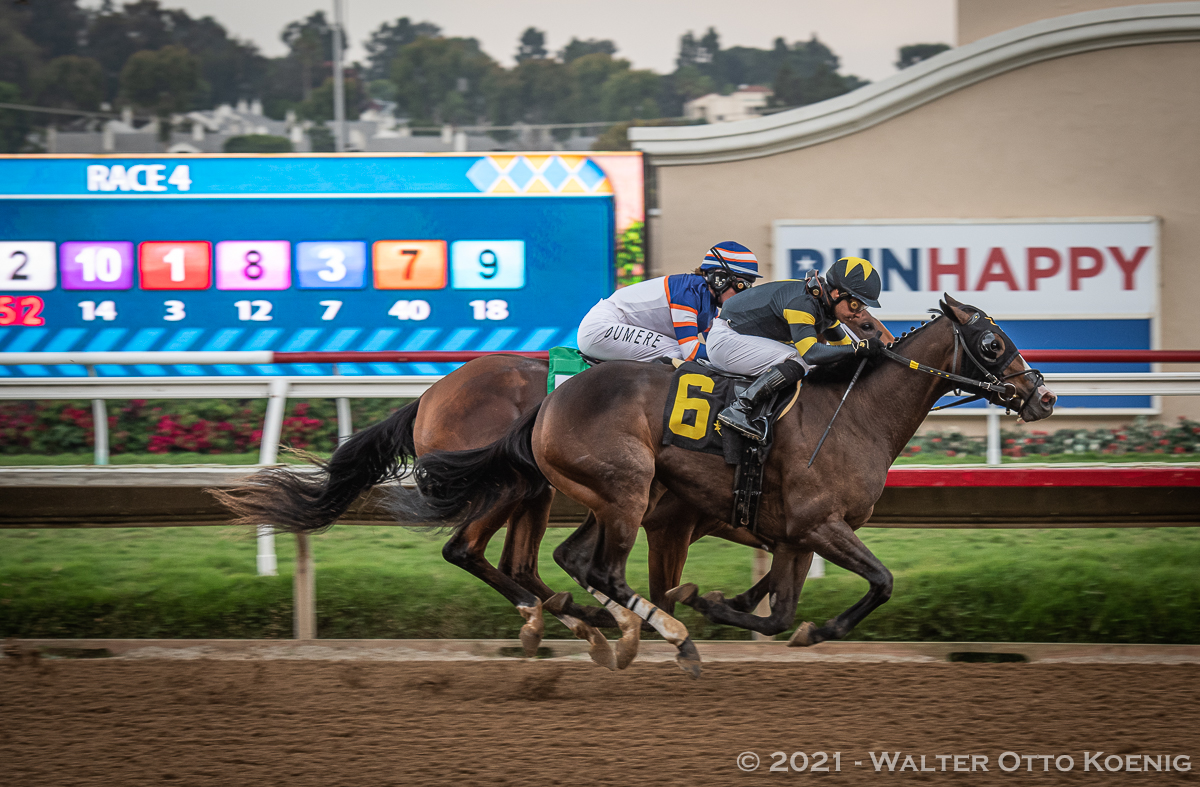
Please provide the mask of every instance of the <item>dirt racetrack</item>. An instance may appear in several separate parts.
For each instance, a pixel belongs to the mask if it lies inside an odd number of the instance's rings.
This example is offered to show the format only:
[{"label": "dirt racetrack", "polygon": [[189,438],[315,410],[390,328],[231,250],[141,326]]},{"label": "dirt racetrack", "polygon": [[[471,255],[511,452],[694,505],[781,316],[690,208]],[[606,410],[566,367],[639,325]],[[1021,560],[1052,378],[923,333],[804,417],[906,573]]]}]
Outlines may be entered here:
[{"label": "dirt racetrack", "polygon": [[[701,680],[691,681],[671,663],[638,663],[616,675],[584,662],[516,661],[477,662],[145,661],[67,660],[0,664],[0,783],[14,787],[85,785],[355,785],[710,785],[793,782],[819,776],[849,785],[912,782],[991,784],[1200,784],[1200,665],[960,664],[709,664]],[[841,772],[771,773],[774,751],[809,755],[840,752]],[[1191,772],[1128,772],[1164,754]],[[1021,761],[1013,773],[1000,770],[996,759],[1005,752],[1054,756]],[[1123,770],[1098,774],[1083,754],[1099,750]],[[876,772],[871,753],[902,752],[893,772]],[[735,761],[741,752],[755,752],[762,762],[755,772],[740,772]],[[987,771],[952,772],[975,763],[937,755],[986,756]]]}]

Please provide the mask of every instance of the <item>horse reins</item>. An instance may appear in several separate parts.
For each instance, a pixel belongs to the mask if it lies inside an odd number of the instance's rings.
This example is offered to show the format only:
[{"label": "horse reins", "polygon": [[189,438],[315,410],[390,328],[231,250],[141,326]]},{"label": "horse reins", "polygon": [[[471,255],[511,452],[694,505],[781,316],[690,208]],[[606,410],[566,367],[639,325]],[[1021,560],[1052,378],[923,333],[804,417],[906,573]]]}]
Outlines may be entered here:
[{"label": "horse reins", "polygon": [[999,377],[990,371],[970,350],[958,324],[950,321],[955,334],[954,358],[953,367],[957,373],[959,365],[958,354],[960,347],[965,355],[985,377],[982,381],[925,365],[901,355],[885,347],[883,351],[884,356],[915,370],[943,378],[957,384],[958,388],[977,391],[973,395],[965,397],[949,404],[933,407],[932,412],[962,405],[985,398],[988,393],[998,394],[1007,412],[1011,410],[1020,413],[1030,397],[1021,398],[1015,385],[1007,381],[1014,377],[1034,374],[1038,382],[1033,387],[1034,391],[1044,378],[1038,370],[1030,369]]},{"label": "horse reins", "polygon": [[[1007,412],[1011,410],[1019,413],[1028,402],[1029,396],[1021,398],[1015,385],[1006,381],[1018,376],[1035,375],[1034,392],[1044,381],[1041,371],[1029,369],[1000,377],[989,370],[971,351],[958,323],[950,320],[955,334],[954,352],[952,368],[956,371],[950,372],[925,365],[901,355],[887,347],[883,348],[882,355],[911,369],[942,378],[956,384],[958,389],[975,390],[975,394],[967,396],[949,404],[931,408],[932,412],[966,404],[983,398],[990,393],[998,394]],[[843,405],[868,360],[864,358],[860,363],[826,429],[809,460],[808,466],[811,467]],[[976,379],[957,374],[959,366],[959,348],[982,374],[984,379]]]}]

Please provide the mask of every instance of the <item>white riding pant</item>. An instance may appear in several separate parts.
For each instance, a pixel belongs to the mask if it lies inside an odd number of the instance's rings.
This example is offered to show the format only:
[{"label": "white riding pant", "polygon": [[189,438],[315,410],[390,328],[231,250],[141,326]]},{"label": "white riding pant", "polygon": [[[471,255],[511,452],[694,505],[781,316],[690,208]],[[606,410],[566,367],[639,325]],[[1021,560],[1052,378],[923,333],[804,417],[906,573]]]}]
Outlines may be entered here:
[{"label": "white riding pant", "polygon": [[756,377],[776,365],[790,359],[798,361],[808,370],[812,368],[801,359],[794,346],[760,336],[738,334],[724,319],[716,318],[708,335],[707,350],[710,362],[719,369],[738,374]]},{"label": "white riding pant", "polygon": [[662,357],[683,358],[683,351],[676,338],[649,329],[628,325],[622,321],[623,313],[607,302],[602,300],[587,313],[578,329],[578,349],[587,356],[601,360],[623,360],[652,361]]}]

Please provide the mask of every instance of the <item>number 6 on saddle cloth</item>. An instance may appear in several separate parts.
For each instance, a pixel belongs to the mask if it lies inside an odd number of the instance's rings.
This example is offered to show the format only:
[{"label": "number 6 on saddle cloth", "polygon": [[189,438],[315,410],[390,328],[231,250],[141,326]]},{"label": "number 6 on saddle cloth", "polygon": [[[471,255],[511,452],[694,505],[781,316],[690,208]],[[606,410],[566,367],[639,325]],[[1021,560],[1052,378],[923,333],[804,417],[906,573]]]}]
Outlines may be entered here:
[{"label": "number 6 on saddle cloth", "polygon": [[771,447],[772,433],[769,427],[790,409],[798,397],[800,385],[782,391],[754,416],[763,418],[768,425],[767,438],[761,442],[750,440],[733,430],[723,430],[715,415],[727,406],[751,383],[752,379],[726,373],[697,362],[687,362],[678,366],[669,388],[664,413],[662,444],[724,457],[727,464],[737,466],[734,484],[734,504],[730,522],[736,527],[746,527],[753,533],[761,492],[762,470]]}]

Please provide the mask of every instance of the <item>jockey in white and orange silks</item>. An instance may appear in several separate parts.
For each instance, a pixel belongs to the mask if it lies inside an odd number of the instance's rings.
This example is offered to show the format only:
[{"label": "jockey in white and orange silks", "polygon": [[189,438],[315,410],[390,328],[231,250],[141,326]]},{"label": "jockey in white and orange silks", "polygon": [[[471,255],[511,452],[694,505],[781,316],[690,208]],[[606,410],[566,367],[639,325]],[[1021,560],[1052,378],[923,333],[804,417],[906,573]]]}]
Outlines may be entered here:
[{"label": "jockey in white and orange silks", "polygon": [[725,241],[710,248],[701,265],[692,273],[671,275],[647,280],[621,289],[595,305],[584,318],[578,330],[578,347],[584,355],[600,360],[634,360],[651,361],[664,357],[695,360],[708,358],[703,337],[709,330],[720,305],[734,295],[751,287],[759,276],[757,257],[740,243]]}]

